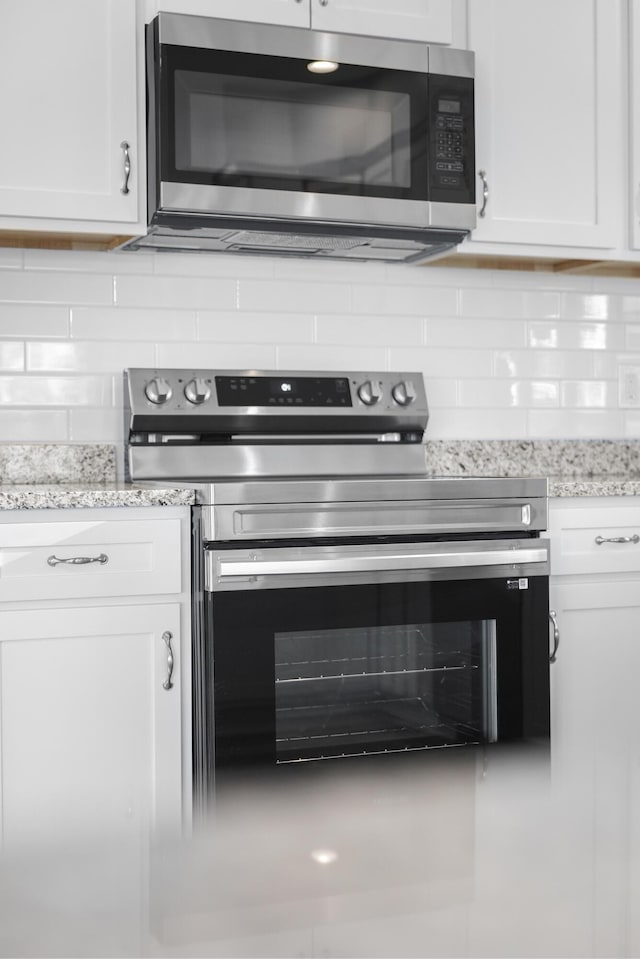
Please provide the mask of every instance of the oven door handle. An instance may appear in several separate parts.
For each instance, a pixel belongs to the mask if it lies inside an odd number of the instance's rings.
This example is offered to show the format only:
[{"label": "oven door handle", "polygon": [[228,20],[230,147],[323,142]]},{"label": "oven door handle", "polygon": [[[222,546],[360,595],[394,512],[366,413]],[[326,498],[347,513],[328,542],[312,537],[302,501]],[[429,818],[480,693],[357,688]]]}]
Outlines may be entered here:
[{"label": "oven door handle", "polygon": [[361,572],[445,568],[507,566],[537,563],[544,564],[548,563],[548,551],[546,547],[494,549],[483,551],[468,551],[435,552],[424,551],[419,553],[376,555],[376,554],[304,559],[264,559],[257,557],[253,559],[218,559],[218,578],[243,576],[248,577],[297,575],[315,573],[356,573]]}]

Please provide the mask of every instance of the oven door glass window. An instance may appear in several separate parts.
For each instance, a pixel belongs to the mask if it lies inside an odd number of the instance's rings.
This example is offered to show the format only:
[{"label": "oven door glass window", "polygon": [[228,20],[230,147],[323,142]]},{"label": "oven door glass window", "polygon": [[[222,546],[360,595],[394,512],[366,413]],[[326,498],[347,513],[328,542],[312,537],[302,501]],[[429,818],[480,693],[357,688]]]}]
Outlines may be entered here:
[{"label": "oven door glass window", "polygon": [[427,622],[408,625],[279,633],[275,634],[275,674],[276,762],[316,758],[495,741],[497,724],[496,695],[496,620],[471,620],[433,624]]},{"label": "oven door glass window", "polygon": [[334,74],[310,74],[306,60],[219,51],[205,51],[164,45],[162,65],[163,101],[167,106],[162,122],[162,179],[170,182],[427,200],[428,102],[428,79],[423,74],[342,64]]},{"label": "oven door glass window", "polygon": [[210,639],[204,644],[204,671],[198,662],[196,672],[204,675],[202,698],[209,715],[210,760],[215,759],[216,773],[258,766],[288,768],[299,761],[436,748],[549,737],[549,704],[548,578],[540,576],[524,579],[489,578],[457,581],[386,583],[302,588],[240,589],[205,594],[204,614]]}]

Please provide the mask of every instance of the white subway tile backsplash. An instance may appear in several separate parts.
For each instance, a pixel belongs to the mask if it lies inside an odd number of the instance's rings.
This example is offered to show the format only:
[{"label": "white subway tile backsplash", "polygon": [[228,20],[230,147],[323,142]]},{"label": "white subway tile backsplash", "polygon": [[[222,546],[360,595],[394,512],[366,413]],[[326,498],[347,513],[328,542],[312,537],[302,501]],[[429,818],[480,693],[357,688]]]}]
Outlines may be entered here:
[{"label": "white subway tile backsplash", "polygon": [[442,409],[434,410],[428,424],[428,434],[431,439],[520,439],[527,435],[527,412],[523,410],[509,409],[491,409],[460,408],[456,409]]},{"label": "white subway tile backsplash", "polygon": [[201,341],[232,342],[245,344],[262,343],[311,343],[314,339],[315,324],[313,315],[295,313],[291,315],[265,312],[261,313],[246,313],[212,312],[202,311],[197,313],[197,339]]},{"label": "white subway tile backsplash", "polygon": [[68,304],[72,303],[85,304],[111,304],[113,300],[113,281],[111,275],[59,272],[51,271],[45,272],[25,271],[3,271],[0,275],[0,303],[49,303]]},{"label": "white subway tile backsplash", "polygon": [[163,308],[186,310],[199,309],[215,309],[226,310],[235,309],[237,302],[237,282],[235,278],[162,276],[146,276],[119,274],[115,276],[115,301],[117,305],[126,307]]},{"label": "white subway tile backsplash", "polygon": [[51,338],[68,338],[70,327],[70,309],[65,306],[49,306],[12,304],[8,305],[0,304],[0,340],[14,337],[24,339],[36,337]]},{"label": "white subway tile backsplash", "polygon": [[528,411],[528,432],[530,436],[559,439],[590,438],[616,438],[624,436],[624,415],[618,410],[594,410],[566,409],[544,410],[537,409]]},{"label": "white subway tile backsplash", "polygon": [[468,379],[461,381],[459,388],[460,406],[465,407],[489,407],[498,408],[521,407],[557,407],[559,403],[559,383],[551,381],[521,381],[495,378],[486,380]]},{"label": "white subway tile backsplash", "polygon": [[113,340],[121,341],[128,339],[139,341],[146,340],[153,342],[161,340],[194,340],[196,336],[196,315],[194,311],[165,309],[129,309],[125,308],[99,309],[71,307],[71,339],[104,341]]},{"label": "white subway tile backsplash", "polygon": [[528,345],[534,349],[565,349],[620,350],[625,348],[625,329],[623,324],[610,322],[555,322],[532,322],[528,324]]},{"label": "white subway tile backsplash", "polygon": [[12,405],[17,406],[54,406],[69,407],[84,405],[107,407],[113,404],[112,378],[96,376],[40,376],[36,375],[18,376],[0,376],[0,405],[4,407]]},{"label": "white subway tile backsplash", "polygon": [[424,372],[431,415],[427,434],[433,438],[502,439],[640,436],[640,412],[618,408],[618,366],[625,363],[640,365],[640,302],[636,281],[611,278],[399,265],[345,263],[278,258],[111,252],[107,253],[0,249],[0,441],[122,442],[122,369],[127,366],[157,366],[371,371],[393,369]]},{"label": "white subway tile backsplash", "polygon": [[495,352],[494,370],[496,376],[515,377],[521,379],[558,378],[589,378],[593,372],[593,355],[590,351],[530,350],[526,351],[509,350]]},{"label": "white subway tile backsplash", "polygon": [[486,319],[479,322],[477,318],[471,319],[440,319],[430,318],[425,320],[426,344],[430,347],[441,347],[485,348],[526,347],[526,325],[524,320],[498,320]]},{"label": "white subway tile backsplash", "polygon": [[274,345],[262,344],[256,345],[244,342],[234,344],[198,341],[191,343],[159,343],[156,348],[156,366],[169,368],[178,367],[232,369],[277,369],[277,349]]},{"label": "white subway tile backsplash", "polygon": [[426,348],[404,349],[392,347],[389,351],[389,368],[423,371],[428,385],[429,379],[446,377],[457,379],[473,376],[492,376],[492,356],[491,350],[479,350],[460,348]]},{"label": "white subway tile backsplash", "polygon": [[303,281],[280,279],[272,281],[241,278],[238,282],[238,306],[240,310],[254,312],[267,310],[281,313],[294,312],[308,313],[327,312],[349,312],[351,305],[351,286],[347,283]]},{"label": "white subway tile backsplash", "polygon": [[68,414],[66,410],[0,409],[0,441],[4,443],[11,442],[65,442],[68,438]]},{"label": "white subway tile backsplash", "polygon": [[321,344],[383,346],[388,346],[390,339],[390,325],[393,329],[392,336],[394,345],[400,346],[423,345],[423,321],[417,317],[395,316],[390,320],[389,316],[359,316],[351,315],[324,316],[318,315],[316,322],[316,341]]},{"label": "white subway tile backsplash", "polygon": [[386,350],[380,347],[332,346],[317,345],[311,346],[281,345],[277,352],[277,369],[289,370],[366,371],[373,372],[387,370]]},{"label": "white subway tile backsplash", "polygon": [[47,342],[27,343],[26,348],[26,369],[33,372],[100,372],[111,373],[115,370],[131,366],[153,366],[155,362],[155,345],[147,342],[136,342],[123,340],[122,342]]},{"label": "white subway tile backsplash", "polygon": [[0,370],[8,372],[20,372],[24,370],[25,366],[25,348],[23,343],[15,341],[10,341],[4,342],[0,341]]},{"label": "white subway tile backsplash", "polygon": [[389,316],[412,314],[420,316],[455,316],[458,311],[458,294],[456,288],[436,287],[430,286],[427,282],[429,274],[425,274],[425,281],[419,285],[385,285],[373,283],[362,285],[358,283],[353,288],[353,312],[369,315],[385,314]]}]

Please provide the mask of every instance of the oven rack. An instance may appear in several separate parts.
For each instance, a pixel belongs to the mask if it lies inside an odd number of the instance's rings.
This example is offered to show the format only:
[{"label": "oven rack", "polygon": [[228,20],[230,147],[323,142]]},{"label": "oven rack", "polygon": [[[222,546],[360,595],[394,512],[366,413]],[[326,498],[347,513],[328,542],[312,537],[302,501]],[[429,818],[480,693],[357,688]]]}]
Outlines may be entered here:
[{"label": "oven rack", "polygon": [[452,666],[425,667],[417,669],[409,669],[383,670],[375,672],[366,671],[350,673],[338,673],[330,675],[321,675],[305,677],[301,676],[288,678],[275,678],[276,685],[292,683],[311,683],[321,681],[365,678],[374,678],[384,676],[395,676],[400,675],[405,676],[444,672],[448,673],[469,670],[475,670],[480,667],[476,664],[466,664],[462,665]]}]

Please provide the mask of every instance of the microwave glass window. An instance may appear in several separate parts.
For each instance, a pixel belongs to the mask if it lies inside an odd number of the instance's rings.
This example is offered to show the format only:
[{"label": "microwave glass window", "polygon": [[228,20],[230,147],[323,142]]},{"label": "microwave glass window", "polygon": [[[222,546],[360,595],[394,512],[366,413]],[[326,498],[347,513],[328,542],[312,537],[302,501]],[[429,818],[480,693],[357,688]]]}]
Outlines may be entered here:
[{"label": "microwave glass window", "polygon": [[411,185],[410,96],[405,92],[334,85],[327,86],[291,81],[176,70],[175,75],[175,150],[177,171],[211,173],[221,177],[282,178],[301,182],[324,181],[340,184],[407,188]]},{"label": "microwave glass window", "polygon": [[282,633],[275,634],[276,730],[276,757],[278,762],[392,750],[456,745],[493,741],[497,738],[496,697],[496,620],[471,620],[467,621]]}]

